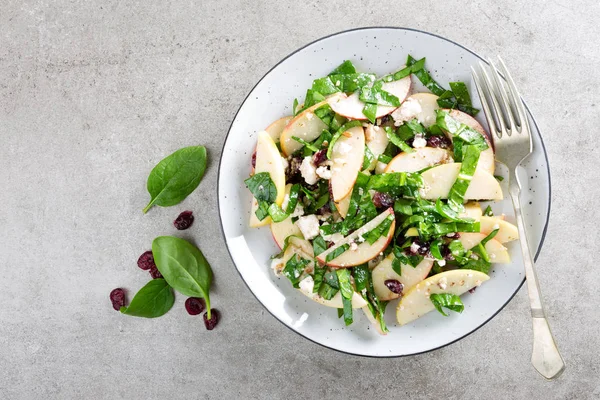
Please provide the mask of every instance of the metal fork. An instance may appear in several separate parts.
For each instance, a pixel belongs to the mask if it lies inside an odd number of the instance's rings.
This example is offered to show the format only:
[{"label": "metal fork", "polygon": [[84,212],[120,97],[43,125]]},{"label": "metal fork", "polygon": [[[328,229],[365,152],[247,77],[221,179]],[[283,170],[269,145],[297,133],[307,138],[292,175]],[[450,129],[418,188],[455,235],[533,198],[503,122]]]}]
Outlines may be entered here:
[{"label": "metal fork", "polygon": [[502,59],[498,57],[500,69],[489,59],[487,67],[480,61],[479,71],[472,67],[473,78],[490,128],[497,160],[505,164],[509,169],[509,192],[514,206],[524,263],[532,317],[534,341],[531,361],[536,370],[547,379],[557,378],[565,370],[565,364],[560,354],[552,334],[544,312],[539,285],[529,244],[526,237],[525,225],[521,211],[520,198],[521,186],[516,171],[517,166],[532,152],[532,144],[531,133],[528,119],[523,102],[517,90],[513,80]]}]

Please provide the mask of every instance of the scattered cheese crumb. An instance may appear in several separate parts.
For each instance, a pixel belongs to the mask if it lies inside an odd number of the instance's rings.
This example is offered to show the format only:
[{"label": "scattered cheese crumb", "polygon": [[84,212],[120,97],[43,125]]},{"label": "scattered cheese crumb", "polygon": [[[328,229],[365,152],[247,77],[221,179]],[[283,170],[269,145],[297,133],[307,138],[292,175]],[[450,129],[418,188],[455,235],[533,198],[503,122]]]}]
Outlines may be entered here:
[{"label": "scattered cheese crumb", "polygon": [[288,160],[286,158],[282,157],[282,162],[284,170],[286,170],[288,168],[289,164]]},{"label": "scattered cheese crumb", "polygon": [[296,207],[291,215],[291,217],[299,217],[304,215],[304,210],[303,206],[299,203],[297,203]]},{"label": "scattered cheese crumb", "polygon": [[418,244],[413,242],[410,247],[411,252],[414,253],[418,252],[418,251],[420,247]]},{"label": "scattered cheese crumb", "polygon": [[399,108],[394,111],[391,115],[395,122],[394,123],[395,126],[400,126],[406,121],[408,121],[416,117],[423,110],[418,100],[410,97],[405,100]]},{"label": "scattered cheese crumb", "polygon": [[493,231],[494,230],[500,229],[500,228],[499,224],[495,224],[493,227]]},{"label": "scattered cheese crumb", "polygon": [[303,159],[300,169],[301,174],[307,184],[312,185],[316,183],[318,179],[316,172],[316,168],[312,160],[312,157],[308,156]]},{"label": "scattered cheese crumb", "polygon": [[413,147],[416,148],[422,148],[426,147],[427,143],[426,139],[424,139],[422,135],[418,134],[416,134],[414,139],[413,142]]},{"label": "scattered cheese crumb", "polygon": [[446,277],[442,277],[438,282],[438,287],[439,285],[440,289],[445,290],[447,287],[447,279]]},{"label": "scattered cheese crumb", "polygon": [[358,248],[358,244],[354,242],[353,241],[350,245],[350,250],[352,251],[356,251]]},{"label": "scattered cheese crumb", "polygon": [[306,240],[310,240],[314,238],[320,234],[319,226],[319,222],[315,214],[310,214],[312,215],[304,216],[300,217],[295,223],[298,227]]},{"label": "scattered cheese crumb", "polygon": [[324,166],[320,166],[316,169],[316,173],[320,178],[328,180],[331,179],[332,174],[330,169]]},{"label": "scattered cheese crumb", "polygon": [[446,261],[444,260],[437,260],[438,265],[441,267],[445,266],[446,265]]}]

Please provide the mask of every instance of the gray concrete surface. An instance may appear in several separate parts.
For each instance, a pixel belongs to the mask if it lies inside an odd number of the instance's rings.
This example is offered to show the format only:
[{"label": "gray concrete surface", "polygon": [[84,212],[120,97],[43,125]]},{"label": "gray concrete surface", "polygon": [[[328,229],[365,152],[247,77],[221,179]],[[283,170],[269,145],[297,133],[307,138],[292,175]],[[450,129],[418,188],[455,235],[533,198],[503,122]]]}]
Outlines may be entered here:
[{"label": "gray concrete surface", "polygon": [[[372,1],[285,2],[281,1],[66,1],[0,0],[0,399],[234,399],[332,398],[465,399],[600,399],[598,277],[595,262],[600,245],[598,201],[600,197],[597,142],[600,95],[598,1],[478,1],[470,2]],[[271,66],[296,48],[329,33],[357,26],[392,25],[418,28],[441,34],[484,54],[502,54],[509,62],[547,142],[553,181],[552,216],[545,247],[539,260],[541,281],[551,323],[569,368],[559,380],[547,383],[530,367],[531,332],[525,288],[496,319],[468,338],[436,352],[403,359],[367,359],[340,354],[314,345],[283,326],[265,311],[241,281],[225,249],[219,227],[215,194],[218,158],[229,123],[248,91]],[[189,233],[197,240],[217,274],[213,304],[223,311],[223,321],[216,332],[206,332],[200,319],[186,316],[180,295],[173,310],[163,318],[150,320],[122,317],[111,309],[107,296],[112,287],[123,286],[135,292],[147,279],[135,266],[135,260],[157,234],[171,234],[170,223],[180,210],[193,208],[198,220]],[[154,209],[145,217],[140,211],[147,199],[144,182],[154,162],[177,148],[197,143],[206,144],[212,161],[199,190],[179,207]]]}]

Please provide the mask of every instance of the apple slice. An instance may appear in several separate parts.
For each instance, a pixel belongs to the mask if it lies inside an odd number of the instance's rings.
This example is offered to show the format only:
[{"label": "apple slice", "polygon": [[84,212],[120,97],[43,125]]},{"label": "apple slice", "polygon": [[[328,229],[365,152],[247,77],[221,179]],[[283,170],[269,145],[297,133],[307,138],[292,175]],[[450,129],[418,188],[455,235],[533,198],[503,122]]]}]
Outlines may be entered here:
[{"label": "apple slice", "polygon": [[479,221],[483,215],[483,211],[482,211],[479,203],[477,202],[470,202],[465,204],[464,205],[464,212],[463,212],[459,214],[461,218],[471,218]]},{"label": "apple slice", "polygon": [[392,118],[398,123],[410,120],[415,118],[427,128],[436,123],[436,110],[440,108],[437,102],[438,96],[430,93],[415,93],[407,98],[401,105],[399,108],[392,113]]},{"label": "apple slice", "polygon": [[518,239],[519,235],[517,227],[501,218],[497,217],[493,217],[482,216],[480,219],[480,232],[485,235],[489,235],[493,231],[498,228],[499,230],[494,239],[495,240],[501,243],[506,243]]},{"label": "apple slice", "polygon": [[489,276],[479,271],[462,269],[458,269],[440,273],[426,279],[409,290],[402,298],[398,304],[396,314],[399,325],[404,325],[413,321],[435,309],[435,307],[431,301],[429,295],[436,294],[446,293],[460,296],[469,290],[480,285],[483,282],[489,279]]},{"label": "apple slice", "polygon": [[[482,134],[487,143],[489,148],[481,152],[477,167],[486,171],[493,175],[495,171],[495,160],[493,147],[489,135],[478,121],[470,115],[455,109],[443,109],[448,112],[450,116],[459,122],[468,126]],[[447,134],[450,140],[452,140],[452,136]]]},{"label": "apple slice", "polygon": [[[300,230],[297,225],[292,222],[292,218],[289,217],[279,223],[271,222],[270,226],[273,238],[281,250],[284,246],[285,239],[290,236],[296,236],[300,238],[303,238],[302,232]],[[288,197],[292,186],[293,185],[287,183],[285,192]]]},{"label": "apple slice", "polygon": [[345,197],[338,202],[335,202],[335,205],[338,211],[342,218],[345,218],[347,214],[349,208],[351,197],[351,193]]},{"label": "apple slice", "polygon": [[[363,113],[363,109],[366,104],[359,99],[359,93],[356,92],[349,96],[344,95],[336,98],[332,98],[328,99],[330,105],[334,112],[347,118],[361,120],[366,120],[367,118]],[[385,91],[397,97],[402,103],[410,91],[411,85],[411,78],[410,75],[399,80],[386,83],[383,83],[382,88]],[[377,106],[376,118],[380,118],[394,111],[398,107],[382,106]]]},{"label": "apple slice", "polygon": [[[256,148],[256,162],[254,170],[255,173],[268,172],[275,185],[277,191],[276,204],[281,205],[283,202],[285,194],[285,169],[283,164],[283,160],[271,136],[265,131],[258,132],[258,140]],[[257,219],[255,212],[258,208],[258,202],[253,197],[249,227],[259,227],[271,224],[271,218],[267,217],[261,221]]]},{"label": "apple slice", "polygon": [[[393,237],[395,227],[394,212],[391,206],[369,222],[328,249],[317,256],[319,263],[341,268],[355,266],[365,263],[378,256],[386,248]],[[387,218],[392,219],[392,223],[387,235],[381,237],[371,245],[366,241],[361,242],[360,238],[383,222]],[[349,245],[356,242],[357,246],[354,250],[349,249],[337,257],[329,261],[326,261],[327,255],[344,245]]]},{"label": "apple slice", "polygon": [[275,143],[279,142],[281,134],[287,125],[293,117],[291,116],[286,116],[275,121],[268,126],[265,130],[271,137]]},{"label": "apple slice", "polygon": [[401,275],[399,275],[392,269],[392,263],[395,257],[393,254],[390,254],[380,263],[373,269],[372,274],[373,284],[376,295],[381,300],[386,301],[398,298],[400,295],[389,290],[385,284],[385,280],[398,280],[403,286],[403,292],[405,293],[411,288],[426,278],[430,271],[433,265],[433,261],[429,259],[424,259],[415,267],[404,264],[401,265]]},{"label": "apple slice", "polygon": [[331,170],[332,172],[330,181],[333,200],[337,202],[350,194],[361,169],[364,158],[365,140],[364,129],[360,126],[354,127],[343,133],[335,143],[331,155],[332,165]]},{"label": "apple slice", "polygon": [[[319,117],[314,114],[314,111],[324,105],[328,104],[328,100],[324,100],[303,111],[293,118],[288,123],[281,133],[280,142],[281,148],[284,155],[289,156],[302,147],[302,144],[293,139],[294,136],[309,142],[316,140],[327,126]],[[330,97],[331,100],[341,96],[341,93]]]},{"label": "apple slice", "polygon": [[308,241],[300,237],[292,236],[288,241],[288,246],[285,251],[282,258],[283,264],[284,265],[296,254],[305,259],[310,260],[310,263],[306,265],[306,270],[310,271],[314,270],[314,250],[312,244]]},{"label": "apple slice", "polygon": [[[321,304],[325,306],[336,308],[343,308],[343,304],[341,294],[339,291],[329,300],[327,300],[322,297],[317,293],[313,293],[314,283],[313,277],[309,275],[305,278],[299,283],[299,291],[316,302]],[[352,309],[361,308],[367,306],[367,302],[362,296],[355,292],[354,291],[352,299]]]},{"label": "apple slice", "polygon": [[389,142],[389,140],[385,131],[383,128],[370,124],[369,123],[365,129],[365,133],[366,145],[374,156],[373,160],[366,170],[371,171],[375,169],[378,162],[378,157],[385,152],[386,149]]},{"label": "apple slice", "polygon": [[408,153],[403,152],[394,157],[388,164],[384,172],[386,173],[397,172],[416,172],[432,166],[444,163],[453,162],[451,154],[448,150],[440,148],[424,147],[422,148],[417,148],[414,152]]},{"label": "apple slice", "polygon": [[[424,182],[424,187],[420,189],[420,193],[423,198],[430,200],[434,200],[438,198],[447,198],[451,188],[458,177],[461,166],[461,163],[449,163],[434,167],[426,171],[421,174]],[[465,200],[502,200],[503,196],[501,188],[498,182],[492,174],[478,168],[475,172],[464,197]]]},{"label": "apple slice", "polygon": [[387,335],[387,332],[382,331],[380,323],[379,318],[375,318],[371,312],[368,306],[364,306],[366,307],[362,307],[362,309],[365,315],[374,328],[376,329],[378,333],[384,336]]},{"label": "apple slice", "polygon": [[[491,263],[496,263],[503,264],[510,263],[510,256],[506,247],[504,247],[497,239],[491,239],[486,243],[485,248],[491,260]],[[481,242],[487,235],[482,233],[472,233],[460,232],[460,240],[464,248],[467,250],[471,249]]]}]

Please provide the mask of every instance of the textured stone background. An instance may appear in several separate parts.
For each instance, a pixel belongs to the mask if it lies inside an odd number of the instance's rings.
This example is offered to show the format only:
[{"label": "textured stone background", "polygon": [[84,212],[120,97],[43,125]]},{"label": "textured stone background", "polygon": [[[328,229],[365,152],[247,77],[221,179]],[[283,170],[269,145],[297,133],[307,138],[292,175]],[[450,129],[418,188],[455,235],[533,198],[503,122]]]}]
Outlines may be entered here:
[{"label": "textured stone background", "polygon": [[[310,1],[286,4],[282,1],[64,1],[0,0],[0,398],[5,399],[289,398],[324,399],[334,398],[563,399],[596,399],[600,397],[598,279],[595,263],[600,242],[597,203],[600,199],[597,136],[600,84],[599,3],[595,1],[412,1]],[[509,62],[544,136],[550,159],[554,190],[551,223],[539,263],[543,268],[540,278],[551,323],[569,368],[559,380],[547,383],[530,367],[531,332],[525,288],[493,321],[466,339],[435,352],[409,358],[380,360],[349,356],[326,350],[298,336],[267,314],[241,281],[228,256],[220,233],[215,194],[218,158],[229,123],[248,91],[270,67],[295,49],[326,34],[355,27],[378,25],[405,26],[427,30],[448,37],[484,55],[502,54]],[[160,320],[123,318],[111,309],[107,296],[112,287],[140,288],[146,279],[133,263],[157,234],[172,232],[168,227],[177,212],[193,207],[199,221],[191,229],[217,274],[214,302],[225,314],[218,331],[206,332],[199,319],[186,316],[180,296],[174,309]],[[180,207],[153,210],[151,219],[139,212],[146,200],[145,179],[154,162],[177,148],[199,142],[207,146],[212,160],[201,188]]]}]

